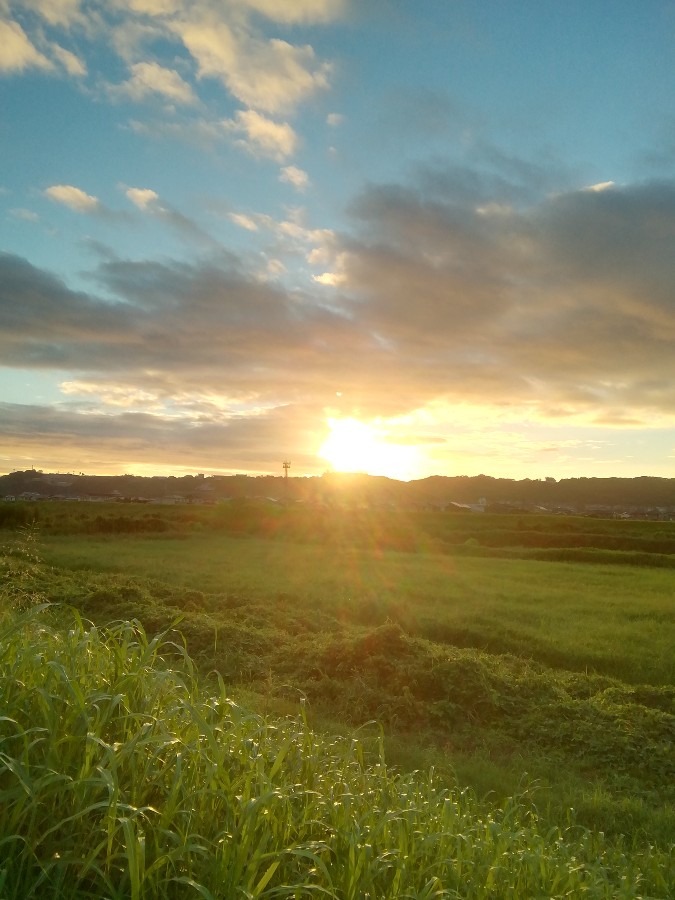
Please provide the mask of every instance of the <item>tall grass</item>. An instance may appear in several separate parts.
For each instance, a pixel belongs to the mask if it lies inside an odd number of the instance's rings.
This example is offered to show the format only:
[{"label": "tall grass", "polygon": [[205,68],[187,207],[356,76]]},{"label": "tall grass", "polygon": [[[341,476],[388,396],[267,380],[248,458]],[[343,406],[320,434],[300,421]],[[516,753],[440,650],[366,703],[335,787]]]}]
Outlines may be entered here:
[{"label": "tall grass", "polygon": [[432,773],[403,775],[388,770],[380,741],[358,737],[325,737],[311,730],[303,713],[277,721],[252,714],[230,700],[221,679],[201,684],[180,640],[148,638],[137,623],[122,622],[100,629],[86,623],[76,613],[40,605],[22,613],[6,608],[0,630],[0,896],[8,900],[35,898],[246,898],[269,897],[397,898],[570,897],[609,898],[668,897],[674,871],[672,855],[648,848],[637,856],[568,821],[548,830],[539,822],[534,804],[525,795],[494,809],[466,791],[445,787]]}]

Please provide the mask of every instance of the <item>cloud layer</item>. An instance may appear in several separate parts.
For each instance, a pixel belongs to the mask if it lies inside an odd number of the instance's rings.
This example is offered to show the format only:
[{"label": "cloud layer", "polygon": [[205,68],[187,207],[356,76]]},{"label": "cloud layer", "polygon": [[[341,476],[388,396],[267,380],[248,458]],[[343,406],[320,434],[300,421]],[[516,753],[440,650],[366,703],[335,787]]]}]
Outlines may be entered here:
[{"label": "cloud layer", "polygon": [[[177,446],[211,437],[230,446],[232,436],[253,446],[260,429],[270,428],[270,459],[291,444],[299,455],[318,444],[307,437],[330,410],[366,418],[398,417],[470,403],[477,408],[515,410],[541,422],[571,421],[621,426],[671,424],[675,402],[675,303],[671,289],[675,281],[675,184],[655,183],[553,194],[532,205],[485,204],[481,191],[457,201],[429,189],[430,173],[410,184],[370,186],[353,202],[353,232],[333,237],[332,259],[340,264],[340,278],[300,290],[263,280],[242,260],[227,254],[189,263],[107,257],[92,273],[103,293],[75,292],[54,276],[13,255],[0,255],[0,354],[6,366],[44,368],[77,375],[62,413],[52,412],[48,421],[73,428],[129,429],[143,443],[156,427],[174,434]],[[53,197],[81,211],[92,211],[96,199],[61,185]],[[127,196],[143,211],[158,204],[154,191],[128,188]],[[427,432],[427,442],[443,440],[438,424]],[[17,421],[9,410],[5,422]]]}]

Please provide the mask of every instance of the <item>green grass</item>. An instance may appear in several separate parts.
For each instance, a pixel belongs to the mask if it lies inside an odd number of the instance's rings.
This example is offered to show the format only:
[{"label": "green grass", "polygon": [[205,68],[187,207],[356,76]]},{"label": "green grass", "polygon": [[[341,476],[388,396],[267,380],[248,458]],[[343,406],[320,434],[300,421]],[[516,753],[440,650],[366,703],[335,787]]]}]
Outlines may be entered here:
[{"label": "green grass", "polygon": [[189,505],[161,506],[134,503],[0,502],[0,528],[12,528],[32,522],[37,523],[44,534],[124,534],[162,533],[185,534],[206,530],[300,542],[382,549],[498,553],[518,549],[525,554],[536,551],[559,549],[641,554],[646,565],[650,556],[666,558],[675,555],[675,522],[600,519],[576,516],[482,514],[478,515],[407,510],[343,508],[319,508],[297,505],[287,507],[240,499],[212,506]]},{"label": "green grass", "polygon": [[647,848],[635,853],[575,824],[572,815],[557,827],[542,826],[530,797],[522,796],[497,807],[480,801],[469,791],[446,785],[431,773],[400,774],[388,769],[380,741],[363,737],[325,737],[312,730],[303,714],[276,720],[252,714],[228,698],[223,682],[200,684],[181,645],[158,638],[149,641],[139,626],[125,622],[102,629],[86,625],[76,614],[40,608],[21,615],[6,612],[0,633],[0,682],[3,717],[0,723],[0,891],[7,900],[33,898],[186,898],[275,897],[392,898],[584,896],[591,898],[667,897],[674,873],[672,853]]},{"label": "green grass", "polygon": [[217,618],[220,606],[239,598],[268,605],[268,616],[274,620],[276,607],[309,621],[320,614],[352,625],[375,626],[391,621],[400,624],[406,633],[442,643],[517,655],[562,668],[612,675],[630,683],[675,684],[675,580],[669,572],[655,568],[604,566],[447,556],[439,553],[407,553],[273,541],[208,533],[181,538],[84,539],[80,537],[44,537],[41,546],[46,561],[60,569],[133,574],[208,595],[193,601]]},{"label": "green grass", "polygon": [[[380,721],[387,760],[402,773],[434,769],[436,790],[464,788],[480,821],[516,806],[534,844],[548,834],[583,835],[626,875],[626,896],[668,897],[651,867],[673,878],[672,849],[675,839],[675,710],[673,584],[668,572],[655,567],[585,565],[459,555],[424,550],[420,539],[414,552],[384,550],[379,538],[359,548],[350,532],[329,543],[249,536],[208,529],[199,533],[125,536],[40,535],[29,530],[0,557],[0,581],[6,605],[21,609],[50,600],[70,604],[105,630],[112,620],[139,621],[151,635],[177,624],[192,661],[165,645],[153,657],[163,671],[162,655],[175,671],[219,672],[228,687],[226,697],[257,720],[274,713],[308,730],[307,715],[314,726],[313,740],[342,743],[353,728],[373,719]],[[359,731],[366,765],[382,765],[381,746]],[[297,715],[298,698],[304,697],[305,719]],[[560,896],[542,886],[533,896]],[[409,896],[424,896],[418,883]]]}]

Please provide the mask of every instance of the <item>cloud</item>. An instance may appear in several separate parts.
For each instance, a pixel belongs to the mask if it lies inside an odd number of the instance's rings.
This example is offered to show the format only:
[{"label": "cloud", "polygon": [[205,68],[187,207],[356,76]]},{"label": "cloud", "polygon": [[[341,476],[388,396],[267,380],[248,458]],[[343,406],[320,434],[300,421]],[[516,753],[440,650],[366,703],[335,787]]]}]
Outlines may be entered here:
[{"label": "cloud", "polygon": [[128,66],[143,60],[146,47],[156,46],[158,42],[173,37],[164,24],[162,18],[157,17],[149,18],[144,15],[135,17],[127,15],[106,24],[106,37],[112,48],[117,54]]},{"label": "cloud", "polygon": [[473,197],[430,194],[422,181],[416,186],[391,185],[367,188],[351,207],[360,226],[357,238],[342,237],[344,288],[360,298],[361,325],[374,332],[405,364],[413,382],[424,376],[430,395],[484,404],[507,403],[542,417],[556,416],[615,419],[618,410],[630,409],[634,418],[644,423],[658,415],[672,415],[674,364],[669,346],[675,337],[675,305],[672,300],[675,260],[670,250],[675,234],[675,185],[646,184],[596,191],[569,191],[505,214],[487,215],[478,213],[476,199],[484,199],[483,185],[477,184]]},{"label": "cloud", "polygon": [[288,24],[329,22],[335,20],[345,10],[346,0],[294,0],[290,2],[286,0],[238,0],[240,6],[265,16],[273,21]]},{"label": "cloud", "polygon": [[295,166],[286,166],[281,169],[279,180],[290,184],[299,191],[303,192],[309,185],[309,179],[307,172]]},{"label": "cloud", "polygon": [[0,403],[0,432],[4,455],[15,454],[18,459],[39,462],[46,470],[67,471],[73,468],[74,461],[85,470],[124,471],[146,467],[155,474],[163,465],[176,470],[193,467],[201,471],[245,471],[268,474],[271,470],[282,474],[281,461],[291,456],[295,473],[316,472],[317,461],[313,451],[317,441],[314,427],[319,411],[312,408],[281,406],[249,416],[225,416],[212,409],[186,426],[185,420],[161,412],[147,413],[116,408],[112,414],[94,410]]},{"label": "cloud", "polygon": [[77,55],[55,43],[51,43],[50,48],[52,53],[68,74],[74,77],[83,77],[87,75],[87,68],[85,63]]},{"label": "cloud", "polygon": [[164,222],[183,236],[202,245],[212,247],[219,247],[216,241],[192,219],[179,211],[161,202],[159,195],[154,190],[147,188],[128,187],[120,186],[125,190],[125,194],[131,203],[144,213]]},{"label": "cloud", "polygon": [[280,162],[294,154],[298,145],[298,136],[288,123],[280,123],[272,120],[253,110],[239,111],[235,115],[234,119],[224,120],[221,125],[225,131],[245,135],[236,142],[253,155],[267,158]]},{"label": "cloud", "polygon": [[53,26],[69,27],[74,24],[83,20],[83,16],[80,7],[80,0],[31,0],[30,6],[49,24]]},{"label": "cloud", "polygon": [[[266,257],[284,263],[283,249],[323,268],[292,290],[260,277],[260,264],[220,253],[193,263],[121,259],[109,254],[90,275],[104,296],[71,290],[64,282],[12,255],[0,255],[0,355],[5,365],[69,371],[73,381],[123,386],[157,396],[158,409],[168,417],[180,397],[225,393],[227,414],[245,417],[283,405],[361,418],[398,416],[420,410],[480,409],[492,419],[586,424],[668,426],[675,410],[675,305],[671,294],[675,276],[675,183],[636,184],[593,193],[583,189],[561,193],[493,215],[478,212],[486,194],[482,184],[458,197],[434,193],[423,177],[406,185],[369,185],[352,204],[353,229],[345,235],[307,227],[300,209],[279,223],[257,213],[233,222],[271,233],[276,243]],[[155,191],[127,187],[128,199],[147,215],[170,215]],[[116,403],[102,391],[99,411]],[[194,399],[193,413],[206,416],[205,408]],[[421,416],[416,431],[432,433]],[[275,263],[268,276],[283,271]]]},{"label": "cloud", "polygon": [[266,274],[272,277],[280,276],[286,272],[287,268],[281,260],[274,258],[268,258],[266,269]]},{"label": "cloud", "polygon": [[[155,54],[159,46],[180,43],[190,56],[200,79],[217,79],[234,99],[251,111],[279,118],[295,112],[299,105],[329,87],[332,63],[318,58],[311,44],[292,43],[274,33],[273,28],[322,24],[335,20],[345,8],[344,0],[294,0],[293,4],[270,0],[233,0],[225,5],[201,0],[114,0],[83,5],[79,0],[31,0],[30,13],[18,21],[0,19],[0,72],[21,72],[33,68],[56,71],[54,62],[71,77],[83,78],[89,70],[84,58],[45,36],[60,32],[67,38],[76,32],[90,41],[102,37],[129,66],[130,77],[121,84],[107,86],[104,91],[113,99],[125,97],[139,103],[155,96],[183,107],[199,103],[195,87],[187,82],[174,65],[166,66],[148,56],[149,47]],[[92,69],[100,68],[94,55],[87,60]],[[180,58],[179,53],[173,53],[173,61]]]},{"label": "cloud", "polygon": [[245,214],[237,213],[228,213],[228,217],[232,222],[245,230],[252,231],[258,231],[259,229],[258,225],[252,217]]},{"label": "cloud", "polygon": [[301,403],[321,406],[342,389],[349,404],[384,400],[385,406],[395,405],[380,391],[377,381],[392,376],[401,389],[395,403],[406,397],[405,378],[396,359],[388,359],[377,342],[343,309],[330,309],[316,302],[315,296],[285,289],[271,281],[262,281],[255,270],[248,273],[240,261],[193,264],[138,262],[110,258],[102,261],[93,275],[112,301],[69,289],[62,281],[15,256],[0,254],[0,355],[5,365],[66,371],[78,380],[104,380],[159,394],[167,400],[190,391],[221,393],[249,407]]},{"label": "cloud", "polygon": [[233,119],[214,119],[206,117],[193,117],[176,120],[143,120],[131,119],[126,126],[136,134],[157,139],[178,139],[197,146],[211,149],[226,140],[257,159],[267,159],[282,164],[296,153],[301,141],[294,129],[287,123],[275,121],[252,110],[238,110]]},{"label": "cloud", "polygon": [[337,127],[343,123],[345,119],[344,115],[337,113],[329,113],[326,118],[326,122],[329,126],[333,127]]},{"label": "cloud", "polygon": [[188,5],[182,0],[117,0],[116,5],[123,8],[127,8],[137,14],[152,16],[159,16],[172,15],[180,12]]},{"label": "cloud", "polygon": [[48,198],[69,208],[79,213],[94,213],[99,212],[102,208],[99,200],[94,196],[88,194],[81,189],[71,185],[54,185],[45,189],[44,193]]},{"label": "cloud", "polygon": [[599,192],[611,189],[615,186],[615,182],[610,180],[610,181],[601,182],[589,186],[584,189],[592,192]]},{"label": "cloud", "polygon": [[248,107],[271,114],[288,113],[316,92],[328,88],[331,69],[330,63],[319,61],[310,45],[296,46],[278,38],[266,39],[260,38],[247,27],[235,27],[233,22],[213,16],[172,19],[169,27],[179,37],[197,64],[199,78],[218,78],[235,98]]},{"label": "cloud", "polygon": [[312,276],[314,281],[319,284],[326,286],[337,286],[346,282],[346,277],[344,274],[332,272],[325,272],[321,274]]},{"label": "cloud", "polygon": [[286,218],[278,220],[268,215],[260,213],[255,214],[251,217],[260,230],[269,232],[274,240],[273,247],[267,248],[269,252],[303,259],[312,266],[337,265],[335,232],[330,229],[310,227],[306,221],[306,211],[303,207],[287,208]]},{"label": "cloud", "polygon": [[48,70],[53,68],[52,62],[33,45],[19,23],[12,21],[0,21],[0,72],[22,72],[27,69],[34,68]]},{"label": "cloud", "polygon": [[150,206],[155,204],[159,200],[159,196],[153,189],[127,188],[125,193],[129,200],[138,208],[144,211]]},{"label": "cloud", "polygon": [[9,210],[10,215],[14,218],[28,222],[35,222],[39,221],[39,215],[33,211],[23,208],[14,208]]},{"label": "cloud", "polygon": [[114,96],[124,96],[136,102],[140,102],[152,97],[159,96],[168,101],[185,105],[191,105],[197,103],[197,98],[189,84],[174,70],[163,67],[154,62],[141,62],[130,65],[131,76],[127,81],[109,88],[109,92]]}]

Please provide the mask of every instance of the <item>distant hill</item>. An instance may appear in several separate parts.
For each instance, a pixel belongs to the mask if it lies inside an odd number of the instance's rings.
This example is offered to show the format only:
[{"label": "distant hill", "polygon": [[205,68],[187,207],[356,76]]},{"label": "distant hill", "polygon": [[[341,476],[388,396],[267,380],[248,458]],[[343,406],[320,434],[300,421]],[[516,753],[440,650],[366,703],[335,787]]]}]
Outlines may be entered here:
[{"label": "distant hill", "polygon": [[201,503],[248,499],[333,505],[337,504],[408,508],[443,508],[455,503],[457,510],[463,506],[504,512],[542,509],[573,512],[634,511],[659,511],[675,514],[675,480],[645,476],[636,478],[585,478],[533,480],[514,480],[485,476],[433,476],[408,483],[384,477],[355,474],[330,473],[313,477],[253,476],[243,475],[221,476],[100,476],[46,473],[30,469],[0,476],[0,497],[19,499],[55,499]]}]

